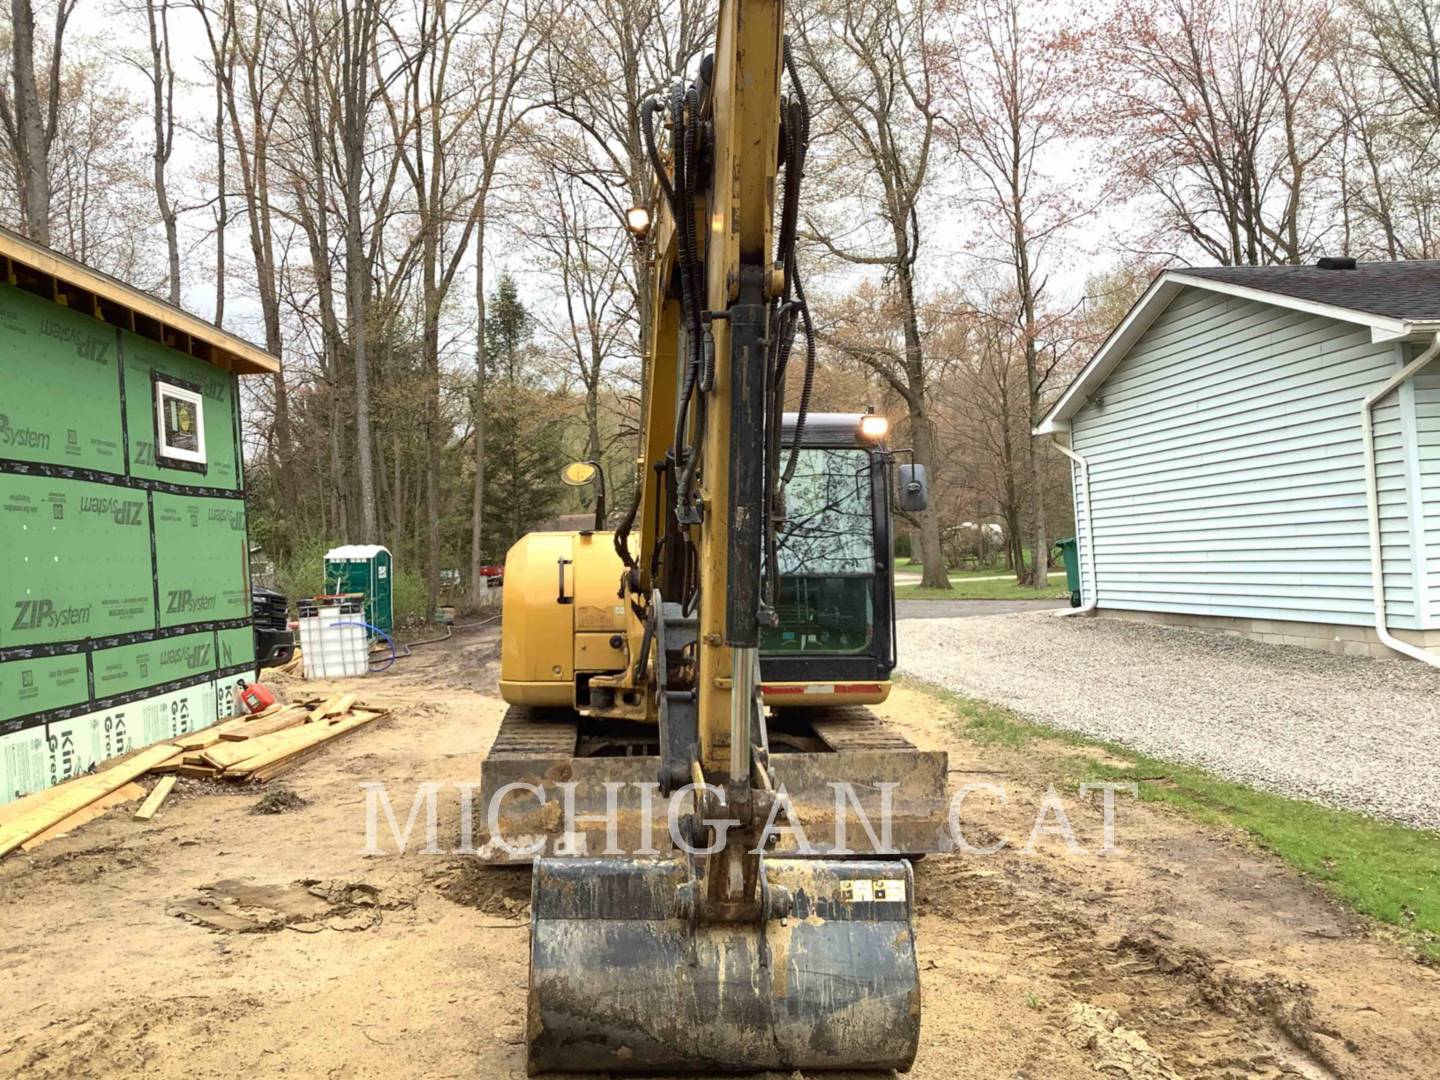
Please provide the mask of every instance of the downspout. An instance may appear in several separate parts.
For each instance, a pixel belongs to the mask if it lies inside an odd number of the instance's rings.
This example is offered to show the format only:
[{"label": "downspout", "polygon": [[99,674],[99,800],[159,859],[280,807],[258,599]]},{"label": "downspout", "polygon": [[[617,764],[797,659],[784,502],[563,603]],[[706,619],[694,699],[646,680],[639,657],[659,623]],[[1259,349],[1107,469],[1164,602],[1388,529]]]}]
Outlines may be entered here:
[{"label": "downspout", "polygon": [[1437,333],[1429,346],[1421,354],[1366,397],[1360,410],[1366,474],[1366,489],[1375,619],[1374,628],[1381,642],[1391,649],[1434,667],[1440,667],[1440,657],[1397,638],[1388,631],[1387,623],[1378,493],[1378,477],[1375,453],[1372,408],[1430,362],[1440,351],[1440,333]]},{"label": "downspout", "polygon": [[[1088,615],[1095,611],[1098,605],[1098,580],[1096,569],[1093,513],[1091,507],[1090,475],[1088,461],[1063,443],[1058,434],[1052,435],[1052,444],[1067,458],[1080,466],[1082,478],[1086,529],[1086,557],[1089,562],[1092,598],[1080,607],[1066,609],[1057,613],[1057,617],[1067,617]],[[1440,345],[1440,335],[1437,335],[1437,345]]]}]

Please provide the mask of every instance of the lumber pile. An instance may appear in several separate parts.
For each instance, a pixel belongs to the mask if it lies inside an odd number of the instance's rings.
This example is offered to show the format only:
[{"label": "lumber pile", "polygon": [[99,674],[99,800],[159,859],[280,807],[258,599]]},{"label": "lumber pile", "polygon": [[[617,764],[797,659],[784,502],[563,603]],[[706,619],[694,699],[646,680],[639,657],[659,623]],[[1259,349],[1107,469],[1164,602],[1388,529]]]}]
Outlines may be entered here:
[{"label": "lumber pile", "polygon": [[[171,741],[148,747],[106,769],[36,793],[0,807],[0,858],[19,848],[26,850],[64,833],[122,803],[145,799],[134,817],[149,821],[174,786],[177,775],[225,781],[261,783],[276,777],[319,751],[331,740],[362,728],[386,714],[357,706],[354,693],[301,704],[275,704],[256,714],[232,718]],[[149,795],[135,782],[146,774],[164,774]]]},{"label": "lumber pile", "polygon": [[238,723],[232,721],[212,728],[213,738],[188,740],[161,768],[187,777],[229,781],[264,782],[295,766],[328,741],[367,725],[382,716],[381,712],[356,707],[356,694],[338,694],[324,701],[303,704],[275,705]]}]

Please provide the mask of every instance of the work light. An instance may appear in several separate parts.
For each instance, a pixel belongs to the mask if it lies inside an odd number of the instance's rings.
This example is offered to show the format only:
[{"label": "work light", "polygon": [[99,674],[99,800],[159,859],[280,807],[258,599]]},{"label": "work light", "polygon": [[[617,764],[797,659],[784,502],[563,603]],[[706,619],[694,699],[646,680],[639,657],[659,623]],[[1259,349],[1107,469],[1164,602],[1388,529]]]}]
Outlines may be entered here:
[{"label": "work light", "polygon": [[863,438],[876,442],[883,440],[888,433],[889,425],[888,419],[884,416],[876,414],[867,414],[861,418],[860,427],[860,433]]},{"label": "work light", "polygon": [[648,233],[651,226],[651,217],[648,207],[642,206],[636,206],[629,209],[626,213],[626,223],[629,231],[638,238],[644,238]]}]

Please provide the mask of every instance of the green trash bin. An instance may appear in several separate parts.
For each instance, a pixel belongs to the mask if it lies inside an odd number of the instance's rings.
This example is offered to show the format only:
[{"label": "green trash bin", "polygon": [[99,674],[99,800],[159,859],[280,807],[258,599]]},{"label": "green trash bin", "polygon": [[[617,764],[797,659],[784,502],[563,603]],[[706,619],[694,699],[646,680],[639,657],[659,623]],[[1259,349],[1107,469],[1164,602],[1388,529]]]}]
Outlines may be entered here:
[{"label": "green trash bin", "polygon": [[1077,537],[1073,537],[1055,541],[1061,560],[1065,565],[1071,607],[1080,607],[1082,602]]}]

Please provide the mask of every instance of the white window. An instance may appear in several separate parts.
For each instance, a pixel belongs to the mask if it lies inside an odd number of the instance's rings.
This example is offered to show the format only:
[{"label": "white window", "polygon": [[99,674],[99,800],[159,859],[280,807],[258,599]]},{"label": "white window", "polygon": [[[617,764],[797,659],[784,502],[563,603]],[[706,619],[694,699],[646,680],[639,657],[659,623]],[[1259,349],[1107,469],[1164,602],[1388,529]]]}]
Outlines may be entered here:
[{"label": "white window", "polygon": [[200,392],[157,380],[155,387],[157,433],[156,438],[157,454],[160,458],[202,465],[206,463],[203,398]]}]

